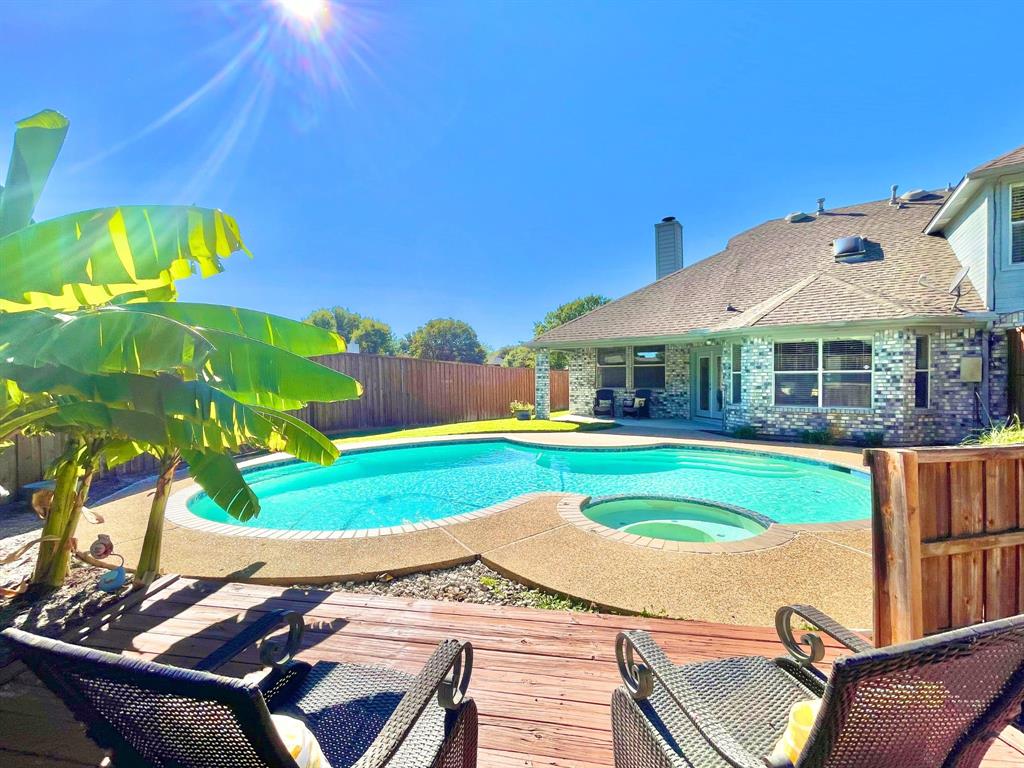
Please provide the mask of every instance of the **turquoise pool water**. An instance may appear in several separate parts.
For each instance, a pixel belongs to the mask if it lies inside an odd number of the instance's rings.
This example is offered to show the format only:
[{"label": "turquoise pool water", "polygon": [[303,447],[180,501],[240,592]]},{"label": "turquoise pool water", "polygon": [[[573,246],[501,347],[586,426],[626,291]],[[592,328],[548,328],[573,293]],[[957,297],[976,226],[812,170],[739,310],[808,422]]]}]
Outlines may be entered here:
[{"label": "turquoise pool water", "polygon": [[635,535],[688,543],[710,543],[742,540],[763,533],[768,525],[738,511],[700,500],[638,497],[628,497],[593,501],[584,507],[583,514],[588,518],[605,526]]},{"label": "turquoise pool water", "polygon": [[208,520],[272,529],[329,530],[376,528],[438,519],[483,508],[532,491],[565,491],[598,497],[619,495],[682,496],[717,501],[758,512],[781,523],[829,522],[869,517],[870,509],[868,476],[821,464],[753,453],[680,447],[627,450],[556,449],[494,441],[394,448],[343,455],[333,466],[323,467],[297,462],[246,472],[246,477],[261,500],[261,515],[246,523],[237,523],[202,493],[187,503],[193,514]]}]

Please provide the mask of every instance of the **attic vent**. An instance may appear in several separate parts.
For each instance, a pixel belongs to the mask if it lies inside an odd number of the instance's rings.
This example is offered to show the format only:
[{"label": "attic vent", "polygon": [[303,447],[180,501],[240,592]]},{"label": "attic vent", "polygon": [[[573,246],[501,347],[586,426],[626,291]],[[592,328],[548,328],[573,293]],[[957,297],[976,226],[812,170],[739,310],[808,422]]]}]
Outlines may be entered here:
[{"label": "attic vent", "polygon": [[788,223],[797,223],[811,221],[815,218],[805,212],[792,212],[785,217],[785,221]]},{"label": "attic vent", "polygon": [[930,197],[930,193],[926,190],[920,189],[915,189],[905,192],[900,198],[905,201],[918,201]]},{"label": "attic vent", "polygon": [[866,251],[865,239],[861,236],[849,236],[835,239],[833,242],[833,248],[834,256],[837,261],[845,260],[852,257],[863,256]]}]

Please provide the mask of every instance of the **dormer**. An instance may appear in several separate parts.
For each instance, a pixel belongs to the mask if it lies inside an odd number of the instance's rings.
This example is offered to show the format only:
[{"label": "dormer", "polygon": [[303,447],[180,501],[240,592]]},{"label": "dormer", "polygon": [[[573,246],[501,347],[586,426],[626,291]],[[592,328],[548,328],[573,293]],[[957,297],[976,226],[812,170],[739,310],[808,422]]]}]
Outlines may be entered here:
[{"label": "dormer", "polygon": [[962,265],[969,268],[968,277],[989,308],[1000,313],[1024,311],[1024,147],[1020,147],[972,170],[964,177],[925,228],[925,233],[945,237]]}]

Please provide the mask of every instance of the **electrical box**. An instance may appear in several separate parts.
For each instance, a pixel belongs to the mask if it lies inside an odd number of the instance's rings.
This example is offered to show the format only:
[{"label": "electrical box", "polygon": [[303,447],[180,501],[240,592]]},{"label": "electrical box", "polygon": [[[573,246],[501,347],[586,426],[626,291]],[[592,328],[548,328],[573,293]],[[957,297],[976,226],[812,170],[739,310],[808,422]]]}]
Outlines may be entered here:
[{"label": "electrical box", "polygon": [[981,356],[962,356],[960,359],[960,381],[967,383],[980,383],[983,377],[982,360]]}]

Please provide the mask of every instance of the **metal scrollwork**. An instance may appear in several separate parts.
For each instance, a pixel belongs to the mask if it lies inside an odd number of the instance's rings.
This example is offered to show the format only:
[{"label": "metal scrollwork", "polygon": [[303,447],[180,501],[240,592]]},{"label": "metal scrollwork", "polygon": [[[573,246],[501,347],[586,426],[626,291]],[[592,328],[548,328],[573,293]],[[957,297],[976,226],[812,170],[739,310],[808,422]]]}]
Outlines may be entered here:
[{"label": "metal scrollwork", "polygon": [[455,657],[444,680],[438,688],[438,700],[441,706],[448,710],[457,710],[466,698],[473,666],[473,649],[471,644],[464,643]]},{"label": "metal scrollwork", "polygon": [[284,641],[269,639],[263,640],[259,646],[259,657],[262,665],[279,668],[291,661],[298,649],[304,630],[304,623],[299,613],[290,611],[281,617],[282,623],[288,624],[288,632]]},{"label": "metal scrollwork", "polygon": [[775,619],[776,629],[782,643],[792,658],[803,667],[811,667],[824,658],[825,652],[824,644],[820,636],[813,632],[805,632],[798,641],[793,633],[792,620],[793,616],[802,616],[793,606],[784,606],[777,611]]},{"label": "metal scrollwork", "polygon": [[654,685],[653,674],[641,651],[636,646],[626,633],[619,633],[616,642],[616,655],[619,671],[624,684],[634,700],[646,700],[653,691]]}]

